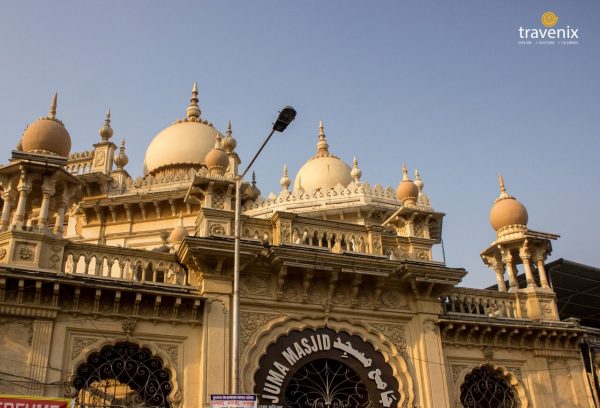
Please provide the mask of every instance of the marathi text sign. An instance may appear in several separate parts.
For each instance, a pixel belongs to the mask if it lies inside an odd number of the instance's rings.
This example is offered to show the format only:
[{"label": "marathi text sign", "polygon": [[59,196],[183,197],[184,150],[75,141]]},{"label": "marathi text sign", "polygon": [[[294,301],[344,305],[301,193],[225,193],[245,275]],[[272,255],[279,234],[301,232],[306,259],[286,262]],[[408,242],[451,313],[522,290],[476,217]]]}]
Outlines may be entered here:
[{"label": "marathi text sign", "polygon": [[59,398],[39,397],[7,395],[6,395],[0,395],[0,408],[69,408],[71,400]]},{"label": "marathi text sign", "polygon": [[257,408],[257,395],[249,395],[243,394],[241,395],[211,395],[210,408]]}]

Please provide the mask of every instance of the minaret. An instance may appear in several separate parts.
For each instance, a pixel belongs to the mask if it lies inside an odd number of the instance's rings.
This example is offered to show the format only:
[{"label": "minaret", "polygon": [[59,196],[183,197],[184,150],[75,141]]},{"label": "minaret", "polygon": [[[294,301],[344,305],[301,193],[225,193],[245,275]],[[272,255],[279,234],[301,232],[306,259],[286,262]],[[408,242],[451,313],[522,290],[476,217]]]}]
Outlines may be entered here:
[{"label": "minaret", "polygon": [[114,155],[117,146],[109,140],[113,135],[113,130],[111,126],[111,113],[110,108],[106,114],[104,124],[99,130],[99,134],[102,140],[98,143],[94,144],[94,156],[90,173],[100,173],[109,174],[112,170]]},{"label": "minaret", "polygon": [[362,176],[362,172],[359,168],[358,166],[358,162],[356,157],[354,157],[353,162],[353,168],[351,171],[351,175],[355,183],[359,183],[360,181],[360,177]]}]

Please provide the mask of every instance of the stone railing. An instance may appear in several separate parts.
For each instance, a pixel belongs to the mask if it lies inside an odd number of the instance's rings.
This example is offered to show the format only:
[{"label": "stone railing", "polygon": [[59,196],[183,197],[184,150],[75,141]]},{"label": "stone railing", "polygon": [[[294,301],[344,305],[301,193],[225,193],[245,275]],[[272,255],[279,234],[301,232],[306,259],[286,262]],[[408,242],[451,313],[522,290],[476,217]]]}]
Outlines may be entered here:
[{"label": "stone railing", "polygon": [[176,285],[187,285],[187,272],[182,265],[177,262],[174,254],[152,252],[118,247],[100,247],[88,244],[68,243],[64,251],[62,271],[67,274],[89,275],[133,282],[149,282]]},{"label": "stone railing", "polygon": [[81,152],[75,152],[70,155],[67,162],[66,171],[74,175],[86,174],[90,172],[92,167],[94,155],[94,151],[83,151]]},{"label": "stone railing", "polygon": [[524,305],[524,300],[519,299],[518,294],[509,292],[486,291],[478,290],[476,291],[464,288],[455,288],[452,292],[441,298],[444,314],[449,315],[461,315],[476,316],[488,318],[493,318],[516,319],[527,318],[527,314],[525,309],[520,305]]}]

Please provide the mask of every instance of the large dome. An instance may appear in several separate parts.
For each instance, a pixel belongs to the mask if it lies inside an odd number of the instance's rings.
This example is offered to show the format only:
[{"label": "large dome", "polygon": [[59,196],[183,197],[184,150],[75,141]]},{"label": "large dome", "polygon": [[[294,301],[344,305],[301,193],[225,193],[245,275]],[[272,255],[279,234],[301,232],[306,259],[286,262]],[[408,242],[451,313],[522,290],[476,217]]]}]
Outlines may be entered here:
[{"label": "large dome", "polygon": [[351,168],[343,161],[337,157],[329,153],[328,146],[323,129],[323,125],[321,121],[319,129],[320,129],[317,155],[312,158],[300,168],[294,180],[294,191],[299,190],[306,191],[320,188],[326,190],[335,187],[338,183],[344,186],[349,185],[353,180],[351,173]]},{"label": "large dome", "polygon": [[37,153],[53,154],[65,157],[69,156],[71,145],[71,137],[61,121],[56,118],[57,96],[55,93],[52,102],[49,115],[45,117],[42,117],[27,127],[23,134],[21,141],[21,146],[23,151]]},{"label": "large dome", "polygon": [[151,174],[168,167],[185,166],[199,166],[203,164],[206,156],[214,147],[217,134],[222,135],[208,122],[200,119],[200,110],[198,106],[197,86],[194,82],[190,104],[187,110],[187,118],[176,122],[156,135],[147,149],[144,161],[144,174]]}]

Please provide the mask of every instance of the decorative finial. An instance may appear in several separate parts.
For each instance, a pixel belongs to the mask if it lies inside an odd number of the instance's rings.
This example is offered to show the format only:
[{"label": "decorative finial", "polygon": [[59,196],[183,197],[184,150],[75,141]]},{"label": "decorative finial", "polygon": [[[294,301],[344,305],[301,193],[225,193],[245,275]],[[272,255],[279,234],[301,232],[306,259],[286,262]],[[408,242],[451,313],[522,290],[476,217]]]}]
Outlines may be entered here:
[{"label": "decorative finial", "polygon": [[222,144],[223,149],[228,153],[230,153],[234,151],[237,145],[237,142],[235,138],[233,138],[232,134],[232,130],[231,121],[228,121],[227,129],[226,133],[226,137]]},{"label": "decorative finial", "polygon": [[354,157],[353,162],[353,168],[351,171],[351,175],[354,180],[355,183],[359,183],[362,172],[359,168],[358,166],[358,162],[356,158],[357,157]]},{"label": "decorative finial", "polygon": [[507,193],[502,175],[498,173],[498,177],[500,189],[500,194],[496,201],[501,200],[508,198],[514,198]]},{"label": "decorative finial", "polygon": [[111,127],[111,113],[110,109],[109,109],[106,114],[104,126],[99,130],[99,134],[103,140],[103,141],[107,141],[111,138],[113,134],[113,130]]},{"label": "decorative finial", "polygon": [[326,157],[330,156],[330,154],[328,150],[328,146],[324,132],[323,120],[322,122],[322,119],[319,123],[319,141],[317,145],[317,149],[318,149],[316,157]]},{"label": "decorative finial", "polygon": [[414,184],[418,186],[419,192],[422,192],[422,190],[424,186],[424,184],[420,177],[420,175],[418,169],[415,169],[415,177]]},{"label": "decorative finial", "polygon": [[200,117],[201,111],[198,105],[199,100],[198,99],[198,93],[197,84],[195,81],[193,87],[192,92],[192,96],[190,100],[190,104],[188,107],[186,112],[187,114],[188,119],[193,120],[198,120]]},{"label": "decorative finial", "polygon": [[283,190],[286,191],[288,191],[291,183],[290,177],[289,179],[288,174],[287,166],[288,165],[284,164],[283,169],[283,175],[281,179],[280,180],[280,186],[281,184]]},{"label": "decorative finial", "polygon": [[123,169],[128,163],[128,158],[126,154],[125,153],[125,139],[122,139],[119,154],[114,158],[114,162],[117,167],[118,170],[123,170]]},{"label": "decorative finial", "polygon": [[255,187],[256,185],[256,178],[255,171],[253,171],[252,174],[252,187]]},{"label": "decorative finial", "polygon": [[51,119],[55,119],[56,118],[57,104],[57,94],[56,92],[53,96],[51,103],[50,109],[48,117]]},{"label": "decorative finial", "polygon": [[403,181],[408,181],[409,179],[408,175],[408,171],[406,166],[403,162],[403,170],[402,168],[403,174]]}]

